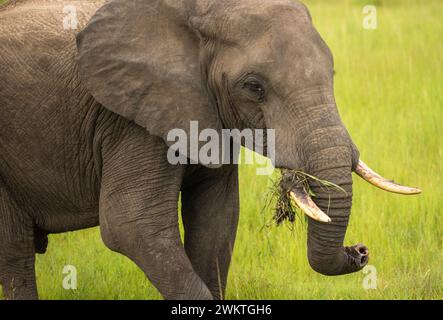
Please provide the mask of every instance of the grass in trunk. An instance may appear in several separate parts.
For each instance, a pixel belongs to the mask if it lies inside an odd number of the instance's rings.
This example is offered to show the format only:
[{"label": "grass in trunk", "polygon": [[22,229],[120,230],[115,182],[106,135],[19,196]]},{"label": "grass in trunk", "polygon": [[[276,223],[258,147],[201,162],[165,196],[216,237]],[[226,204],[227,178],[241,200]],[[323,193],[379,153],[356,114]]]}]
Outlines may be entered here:
[{"label": "grass in trunk", "polygon": [[318,183],[323,192],[329,193],[334,189],[338,190],[346,194],[347,192],[339,186],[329,181],[318,178],[314,176],[298,170],[291,170],[283,169],[281,173],[280,177],[272,182],[270,189],[266,198],[264,209],[265,211],[275,203],[275,211],[273,219],[277,225],[281,225],[285,220],[293,224],[296,220],[297,213],[304,217],[304,215],[291,198],[290,192],[296,188],[301,188],[314,199],[316,196],[309,185],[314,182]]}]

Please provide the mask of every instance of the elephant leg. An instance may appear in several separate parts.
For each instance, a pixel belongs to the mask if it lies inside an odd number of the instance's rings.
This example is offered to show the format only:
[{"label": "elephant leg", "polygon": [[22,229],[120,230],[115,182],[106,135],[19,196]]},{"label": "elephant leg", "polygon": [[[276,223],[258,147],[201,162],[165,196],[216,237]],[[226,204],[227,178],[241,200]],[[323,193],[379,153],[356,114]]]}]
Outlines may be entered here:
[{"label": "elephant leg", "polygon": [[185,249],[197,273],[206,283],[215,298],[223,300],[226,285],[227,277],[237,230],[239,210],[238,181],[238,166],[225,166],[219,169],[213,169],[201,168],[186,179],[185,185],[182,189],[182,212],[185,231]]},{"label": "elephant leg", "polygon": [[100,224],[102,237],[106,245],[113,250],[121,253],[133,260],[144,272],[149,279],[166,299],[196,299],[205,300],[212,299],[212,295],[204,283],[194,270],[181,242],[178,221],[178,199],[182,182],[183,170],[181,166],[170,165],[167,160],[167,148],[162,141],[147,134],[145,130],[141,128],[132,130],[131,134],[108,154],[104,155],[100,204]]},{"label": "elephant leg", "polygon": [[0,283],[3,288],[3,292],[6,299],[15,300],[33,300],[38,299],[35,274],[35,256],[34,231],[31,223],[25,219],[26,215],[18,206],[14,199],[10,195],[0,179]]}]

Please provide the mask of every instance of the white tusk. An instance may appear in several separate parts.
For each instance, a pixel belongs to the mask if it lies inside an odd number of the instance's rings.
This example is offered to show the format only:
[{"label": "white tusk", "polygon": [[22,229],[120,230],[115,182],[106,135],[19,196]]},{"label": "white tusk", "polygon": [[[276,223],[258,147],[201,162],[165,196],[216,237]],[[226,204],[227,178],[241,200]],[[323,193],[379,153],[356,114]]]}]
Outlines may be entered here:
[{"label": "white tusk", "polygon": [[422,192],[420,189],[413,187],[409,187],[400,185],[391,180],[386,179],[381,176],[368,167],[364,162],[360,160],[358,165],[355,171],[358,175],[366,181],[375,186],[386,191],[400,194],[409,195],[414,195],[419,194]]},{"label": "white tusk", "polygon": [[296,189],[290,192],[291,197],[297,206],[308,216],[317,221],[328,223],[332,221],[330,217],[323,212],[314,202],[308,194],[302,189]]}]

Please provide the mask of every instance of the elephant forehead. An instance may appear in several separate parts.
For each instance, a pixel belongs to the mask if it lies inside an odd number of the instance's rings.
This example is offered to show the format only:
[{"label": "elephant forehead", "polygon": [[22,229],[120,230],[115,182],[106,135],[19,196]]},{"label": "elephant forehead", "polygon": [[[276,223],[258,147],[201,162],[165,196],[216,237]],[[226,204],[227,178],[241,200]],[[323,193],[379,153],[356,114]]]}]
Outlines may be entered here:
[{"label": "elephant forehead", "polygon": [[212,17],[219,30],[226,32],[228,37],[232,34],[232,36],[239,35],[253,36],[255,32],[262,33],[272,27],[279,29],[285,28],[289,26],[299,25],[300,27],[304,25],[307,26],[311,25],[311,19],[308,11],[304,5],[295,1],[284,0],[268,1],[256,0],[234,1],[220,1],[213,9]]},{"label": "elephant forehead", "polygon": [[[241,53],[237,58],[244,56],[246,61],[266,65],[273,69],[279,65],[292,66],[298,62],[306,68],[305,57],[310,61],[316,62],[329,55],[329,50],[313,26],[309,13],[304,5],[296,2],[283,0],[270,1],[245,0],[247,1],[231,1],[227,3],[219,4],[217,9],[212,12],[209,24],[213,24],[212,28],[217,29],[217,36],[223,38],[229,43],[236,44],[230,48],[233,48]],[[315,73],[314,66],[307,68],[307,78]]]}]

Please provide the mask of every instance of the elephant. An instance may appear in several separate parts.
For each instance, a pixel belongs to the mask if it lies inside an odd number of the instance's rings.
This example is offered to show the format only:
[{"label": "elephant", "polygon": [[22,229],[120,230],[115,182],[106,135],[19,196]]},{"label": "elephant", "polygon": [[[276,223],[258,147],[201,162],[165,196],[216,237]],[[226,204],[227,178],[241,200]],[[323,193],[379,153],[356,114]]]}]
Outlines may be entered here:
[{"label": "elephant", "polygon": [[[223,299],[239,218],[238,164],[232,163],[201,163],[195,159],[184,164],[171,164],[167,156],[173,144],[166,137],[175,128],[189,134],[190,122],[196,121],[201,129],[209,128],[219,132],[225,129],[272,129],[275,133],[275,167],[284,170],[289,182],[295,169],[335,184],[342,190],[324,188],[315,181],[308,182],[311,193],[298,184],[289,186],[287,192],[308,216],[307,260],[314,271],[331,277],[360,271],[368,262],[368,249],[365,245],[343,246],[352,204],[352,172],[384,190],[406,194],[419,194],[419,189],[400,185],[377,174],[360,160],[359,153],[339,115],[333,92],[334,66],[332,53],[315,28],[307,6],[295,0],[138,0],[78,1],[22,0],[4,6],[0,11],[0,256],[0,280],[6,299],[38,299],[35,270],[35,255],[46,253],[49,235],[99,226],[102,240],[108,248],[129,258],[140,268],[165,299]],[[182,242],[178,220],[179,198],[185,234]],[[75,23],[69,23],[69,14],[74,14]],[[64,10],[69,4],[74,13]]]}]

